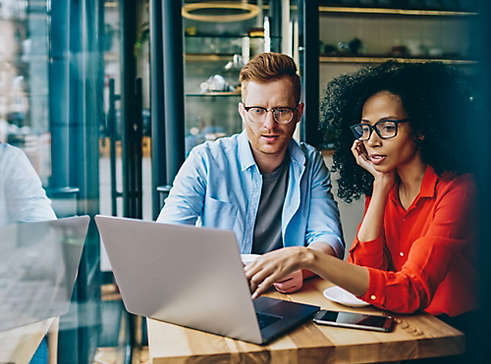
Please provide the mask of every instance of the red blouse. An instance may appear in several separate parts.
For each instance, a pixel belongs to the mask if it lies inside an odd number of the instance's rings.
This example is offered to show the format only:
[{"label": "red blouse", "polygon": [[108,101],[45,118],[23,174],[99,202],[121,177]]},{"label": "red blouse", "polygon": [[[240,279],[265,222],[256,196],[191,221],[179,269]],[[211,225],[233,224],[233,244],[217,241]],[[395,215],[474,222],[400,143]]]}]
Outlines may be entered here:
[{"label": "red blouse", "polygon": [[[445,314],[455,316],[477,308],[477,294],[476,217],[474,211],[476,189],[472,176],[464,175],[447,178],[437,175],[429,165],[426,169],[419,194],[407,210],[403,208],[399,200],[396,185],[390,192],[385,210],[384,225],[384,235],[372,241],[360,242],[356,236],[349,253],[348,261],[369,268],[369,287],[366,293],[360,298],[380,308],[401,313],[411,313],[421,309],[433,315]],[[365,212],[370,202],[370,197],[366,198]]]}]

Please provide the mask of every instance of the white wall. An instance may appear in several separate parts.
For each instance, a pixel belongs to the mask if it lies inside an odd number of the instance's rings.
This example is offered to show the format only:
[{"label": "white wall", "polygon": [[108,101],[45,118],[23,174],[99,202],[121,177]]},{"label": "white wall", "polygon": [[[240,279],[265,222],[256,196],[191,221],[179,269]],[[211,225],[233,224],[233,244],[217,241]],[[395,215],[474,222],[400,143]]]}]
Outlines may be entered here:
[{"label": "white wall", "polygon": [[[360,200],[356,200],[349,204],[340,199],[337,195],[338,187],[337,180],[339,177],[339,173],[331,173],[331,180],[333,187],[333,194],[340,210],[341,220],[346,247],[345,259],[354,239],[358,225],[361,221],[363,215],[364,203],[365,202],[363,196]],[[325,162],[329,169],[331,169],[332,163],[332,154],[327,153],[323,153]]]}]

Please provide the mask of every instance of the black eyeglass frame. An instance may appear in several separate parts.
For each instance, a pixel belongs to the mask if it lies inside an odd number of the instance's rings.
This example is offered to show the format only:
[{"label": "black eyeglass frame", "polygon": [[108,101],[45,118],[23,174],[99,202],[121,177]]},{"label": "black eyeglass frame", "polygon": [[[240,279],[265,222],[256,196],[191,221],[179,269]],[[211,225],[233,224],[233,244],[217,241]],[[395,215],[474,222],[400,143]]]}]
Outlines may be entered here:
[{"label": "black eyeglass frame", "polygon": [[[246,106],[242,104],[244,109],[248,114],[249,116],[249,110],[255,108],[265,110],[266,114],[271,111],[273,114],[273,118],[275,122],[279,124],[284,125],[291,123],[295,116],[295,114],[294,114],[298,109],[298,104],[294,107],[283,106],[277,107],[267,108],[259,106]],[[278,109],[287,109],[291,111],[292,112],[292,116],[290,120],[286,122],[282,122],[277,119],[276,113]]]},{"label": "black eyeglass frame", "polygon": [[[386,119],[380,120],[376,123],[373,126],[367,123],[361,123],[355,124],[350,126],[350,129],[357,140],[365,141],[369,140],[374,130],[379,137],[384,140],[391,139],[397,136],[398,130],[398,124],[403,122],[407,122],[411,119],[408,118],[404,119],[398,119],[400,120],[392,119]],[[393,136],[385,137],[381,135],[377,127],[377,125],[382,124],[380,123],[385,123],[387,122],[393,122],[395,126],[395,132]],[[355,129],[358,126],[367,126],[370,130],[368,137],[363,139],[357,136],[359,133],[356,132]]]}]

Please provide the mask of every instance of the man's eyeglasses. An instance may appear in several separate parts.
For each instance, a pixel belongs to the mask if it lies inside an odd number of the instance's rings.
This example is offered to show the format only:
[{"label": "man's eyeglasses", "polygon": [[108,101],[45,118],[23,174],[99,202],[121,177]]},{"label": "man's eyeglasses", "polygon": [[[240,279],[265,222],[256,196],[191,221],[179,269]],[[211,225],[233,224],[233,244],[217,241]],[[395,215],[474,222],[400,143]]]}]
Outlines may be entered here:
[{"label": "man's eyeglasses", "polygon": [[409,119],[393,120],[389,120],[381,120],[376,123],[372,126],[366,123],[361,123],[353,125],[350,128],[354,135],[356,139],[363,141],[369,140],[371,136],[373,129],[381,139],[387,139],[394,138],[397,134],[398,128],[398,124],[400,123],[409,121]]},{"label": "man's eyeglasses", "polygon": [[272,111],[274,120],[279,124],[287,124],[293,120],[294,114],[298,107],[293,108],[289,107],[280,107],[266,108],[258,106],[243,106],[246,112],[251,121],[257,123],[261,123],[265,121],[267,116],[268,112]]}]

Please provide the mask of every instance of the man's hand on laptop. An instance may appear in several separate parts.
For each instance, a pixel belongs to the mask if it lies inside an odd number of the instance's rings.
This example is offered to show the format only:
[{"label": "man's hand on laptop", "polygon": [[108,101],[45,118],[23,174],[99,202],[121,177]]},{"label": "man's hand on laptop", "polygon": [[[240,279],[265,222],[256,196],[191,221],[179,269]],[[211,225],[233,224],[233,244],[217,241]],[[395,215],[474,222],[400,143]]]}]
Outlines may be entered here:
[{"label": "man's hand on laptop", "polygon": [[297,270],[283,278],[280,281],[273,284],[274,288],[279,292],[284,294],[288,293],[292,293],[297,291],[301,289],[303,285],[303,277],[302,270]]}]

